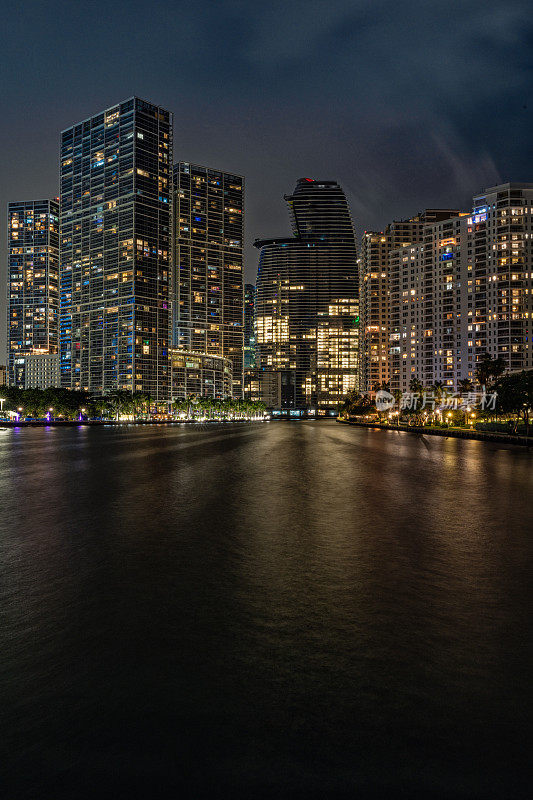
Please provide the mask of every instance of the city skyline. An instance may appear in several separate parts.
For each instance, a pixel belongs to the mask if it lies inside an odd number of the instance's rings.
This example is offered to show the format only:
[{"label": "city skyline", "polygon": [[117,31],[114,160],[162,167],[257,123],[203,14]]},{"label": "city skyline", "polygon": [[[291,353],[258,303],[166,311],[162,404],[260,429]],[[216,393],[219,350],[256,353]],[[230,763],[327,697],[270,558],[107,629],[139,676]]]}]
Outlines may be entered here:
[{"label": "city skyline", "polygon": [[328,0],[183,2],[29,0],[5,7],[0,32],[2,115],[0,122],[0,318],[0,643],[2,679],[2,784],[7,800],[93,800],[97,797],[259,800],[517,800],[531,796],[529,735],[533,716],[529,609],[533,555],[533,203],[532,76],[533,17],[529,0],[449,0],[444,5],[420,0]]},{"label": "city skyline", "polygon": [[[204,163],[247,176],[248,222],[246,236],[246,281],[255,280],[256,261],[251,241],[273,230],[289,232],[281,195],[301,175],[339,180],[345,188],[357,226],[358,239],[364,229],[382,229],[388,221],[433,206],[465,207],[473,193],[504,180],[528,180],[531,157],[527,40],[530,24],[527,2],[471,4],[459,12],[455,5],[437,15],[417,2],[398,7],[386,2],[378,10],[365,3],[341,3],[325,8],[319,3],[273,4],[267,8],[248,8],[241,3],[174,13],[174,4],[160,3],[157,14],[147,20],[139,3],[128,4],[128,13],[112,17],[102,7],[89,58],[85,30],[92,14],[84,7],[73,7],[55,24],[62,4],[50,3],[45,9],[31,2],[7,18],[2,56],[5,66],[5,113],[0,134],[4,154],[0,202],[58,195],[56,156],[59,131],[93,111],[137,94],[177,113],[186,105],[187,113],[176,120],[175,159]],[[13,49],[22,42],[28,53],[39,52],[40,69]],[[149,56],[136,65],[130,56],[138,45]],[[6,246],[2,229],[0,269],[4,281]],[[265,32],[275,23],[284,33],[266,41]],[[66,67],[72,79],[66,84],[59,76]],[[483,76],[472,92],[471,75]],[[205,54],[198,67],[197,47]],[[126,59],[129,70],[119,68]],[[3,329],[0,346],[5,350]]]},{"label": "city skyline", "polygon": [[[10,371],[18,363],[20,375],[9,382],[21,386],[55,386],[59,294],[62,387],[106,394],[115,390],[146,391],[158,400],[171,399],[170,347],[191,353],[232,358],[233,396],[242,396],[244,302],[252,285],[243,286],[244,178],[182,161],[172,166],[172,113],[135,97],[84,120],[61,133],[61,200],[13,202],[8,206]],[[384,231],[365,231],[357,260],[353,223],[343,191],[337,182],[300,178],[292,195],[287,195],[294,236],[255,241],[261,252],[258,276],[262,307],[258,322],[259,368],[282,375],[274,407],[317,408],[315,393],[334,391],[326,405],[337,405],[351,389],[375,390],[380,384],[407,390],[411,378],[455,388],[464,379],[472,380],[483,356],[502,357],[511,371],[531,366],[528,326],[530,298],[528,213],[533,184],[506,183],[475,193],[471,212],[432,208],[413,217],[389,223]],[[303,296],[330,292],[329,306],[319,306],[315,352],[302,357],[309,335],[309,307],[302,316]],[[330,263],[347,270],[355,283],[349,299],[331,291]],[[304,290],[295,306],[289,293],[276,325],[265,275],[282,298],[285,290]],[[363,300],[361,307],[362,348],[339,323],[343,315],[359,320],[359,292]],[[341,363],[353,377],[336,387],[340,353],[348,346]],[[49,354],[32,357],[32,383],[24,380],[25,354]],[[370,375],[370,364],[381,363],[380,374]],[[224,397],[221,368],[218,393]],[[291,355],[281,353],[291,340]],[[410,346],[403,342],[410,327]]]}]

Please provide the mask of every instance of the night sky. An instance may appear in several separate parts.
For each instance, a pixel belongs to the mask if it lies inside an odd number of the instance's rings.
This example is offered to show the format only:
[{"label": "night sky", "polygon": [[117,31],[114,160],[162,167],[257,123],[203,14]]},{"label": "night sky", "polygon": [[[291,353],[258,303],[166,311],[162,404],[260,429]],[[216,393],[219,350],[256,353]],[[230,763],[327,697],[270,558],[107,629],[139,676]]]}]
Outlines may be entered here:
[{"label": "night sky", "polygon": [[[250,246],[254,238],[289,232],[287,211],[282,198],[301,176],[339,180],[349,196],[357,234],[430,206],[469,207],[472,194],[501,180],[533,181],[532,80],[533,15],[528,0],[484,0],[480,2],[436,2],[432,0],[296,0],[262,3],[227,0],[205,2],[80,2],[29,2],[4,4],[0,37],[1,147],[0,202],[57,196],[59,131],[134,94],[174,111],[174,160],[187,160],[243,174],[246,179],[246,277],[255,280],[258,253]],[[1,282],[5,286],[5,211],[1,223]],[[0,362],[4,362],[4,323],[0,327]],[[5,319],[4,290],[0,314]]]}]

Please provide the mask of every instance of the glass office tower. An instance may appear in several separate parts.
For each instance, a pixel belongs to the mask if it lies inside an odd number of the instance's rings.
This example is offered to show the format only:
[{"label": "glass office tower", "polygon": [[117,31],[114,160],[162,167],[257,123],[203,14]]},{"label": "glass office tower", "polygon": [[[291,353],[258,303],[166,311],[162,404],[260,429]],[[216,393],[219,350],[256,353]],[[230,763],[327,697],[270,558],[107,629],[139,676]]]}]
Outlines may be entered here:
[{"label": "glass office tower", "polygon": [[67,388],[85,389],[102,395],[118,389],[147,392],[156,400],[168,400],[170,388],[169,346],[170,306],[172,118],[167,110],[134,97],[63,131],[61,138],[61,298],[60,343],[62,385]]},{"label": "glass office tower", "polygon": [[261,249],[256,288],[256,325],[258,365],[261,369],[280,373],[280,389],[276,405],[282,409],[313,410],[323,414],[335,413],[347,392],[357,387],[358,347],[358,272],[354,232],[348,204],[342,188],[334,181],[318,181],[305,178],[299,180],[293,194],[285,197],[290,209],[294,236],[290,238],[257,240],[254,245]]},{"label": "glass office tower", "polygon": [[227,357],[233,364],[233,397],[241,397],[243,384],[243,265],[244,179],[236,175],[180,161],[174,168],[174,261],[173,284],[174,346],[187,351]]},{"label": "glass office tower", "polygon": [[38,353],[58,354],[58,325],[59,303],[58,275],[59,271],[59,207],[57,199],[8,203],[8,210],[7,349],[8,362],[7,367],[9,384],[25,388],[25,355]]}]

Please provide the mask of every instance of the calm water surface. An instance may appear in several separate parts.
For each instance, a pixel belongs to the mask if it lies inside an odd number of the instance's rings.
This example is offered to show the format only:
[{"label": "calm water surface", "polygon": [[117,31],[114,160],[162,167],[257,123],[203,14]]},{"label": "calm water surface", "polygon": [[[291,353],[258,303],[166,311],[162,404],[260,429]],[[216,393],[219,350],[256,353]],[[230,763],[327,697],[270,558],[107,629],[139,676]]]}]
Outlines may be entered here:
[{"label": "calm water surface", "polygon": [[22,429],[0,433],[0,652],[2,797],[51,799],[116,797],[353,798],[530,798],[531,710],[530,592],[533,543],[533,455],[520,448],[353,428],[336,424],[296,422],[199,426]]}]

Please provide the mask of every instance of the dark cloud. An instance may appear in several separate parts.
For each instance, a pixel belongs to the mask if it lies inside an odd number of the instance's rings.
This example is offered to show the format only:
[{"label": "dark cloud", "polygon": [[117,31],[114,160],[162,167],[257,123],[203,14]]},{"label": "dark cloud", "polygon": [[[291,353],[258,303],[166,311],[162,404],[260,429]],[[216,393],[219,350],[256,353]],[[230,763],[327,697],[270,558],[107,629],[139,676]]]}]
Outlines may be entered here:
[{"label": "dark cloud", "polygon": [[[247,239],[288,231],[288,220],[282,197],[301,175],[339,179],[348,192],[358,230],[384,226],[390,218],[408,215],[428,205],[468,207],[472,193],[501,179],[532,180],[531,85],[532,19],[528,0],[453,2],[370,0],[309,0],[255,3],[242,0],[207,2],[56,2],[26,2],[4,19],[0,52],[2,105],[0,144],[2,154],[1,201],[56,195],[59,130],[134,93],[165,105],[175,112],[175,156],[241,172],[247,179]],[[257,253],[247,246],[247,276],[254,279]],[[1,231],[2,251],[5,255],[5,230]],[[3,255],[1,277],[6,273]]]}]

